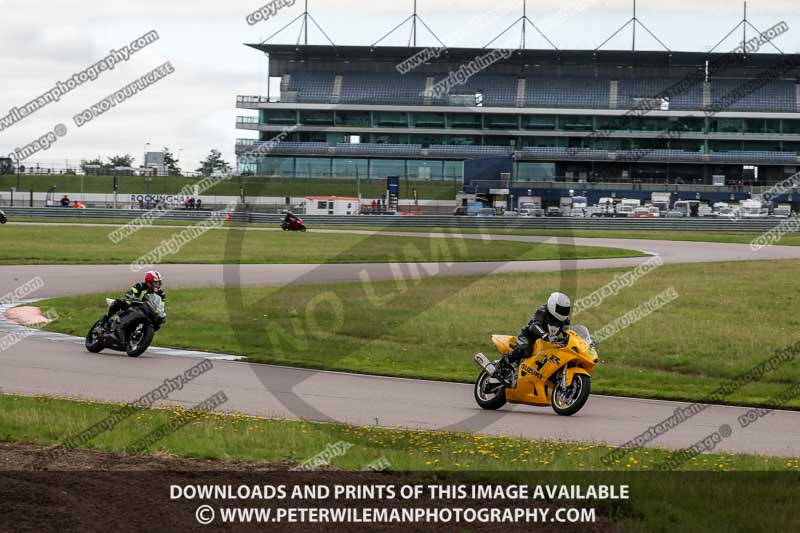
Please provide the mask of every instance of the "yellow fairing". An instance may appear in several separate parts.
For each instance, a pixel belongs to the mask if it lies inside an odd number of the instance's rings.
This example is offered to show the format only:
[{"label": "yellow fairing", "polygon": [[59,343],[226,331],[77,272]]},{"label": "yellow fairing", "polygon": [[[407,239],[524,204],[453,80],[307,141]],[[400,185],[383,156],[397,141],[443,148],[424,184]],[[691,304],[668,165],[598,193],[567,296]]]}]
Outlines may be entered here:
[{"label": "yellow fairing", "polygon": [[[561,374],[562,370],[566,367],[567,386],[571,385],[575,375],[582,373],[590,376],[597,364],[597,358],[595,350],[579,336],[575,334],[570,334],[568,343],[564,346],[546,342],[540,339],[535,342],[532,356],[520,364],[516,387],[514,390],[506,388],[506,398],[509,402],[543,406],[550,405],[555,382]],[[507,345],[513,337],[494,336],[493,339],[501,353],[508,353],[503,351],[503,346],[512,351]]]},{"label": "yellow fairing", "polygon": [[575,375],[579,374],[583,374],[588,376],[592,376],[590,372],[582,368],[578,367],[574,367],[567,369],[566,374],[567,387],[571,386],[574,379]]},{"label": "yellow fairing", "polygon": [[499,353],[504,355],[512,352],[514,349],[510,346],[517,344],[517,336],[496,335],[492,335],[492,339]]}]

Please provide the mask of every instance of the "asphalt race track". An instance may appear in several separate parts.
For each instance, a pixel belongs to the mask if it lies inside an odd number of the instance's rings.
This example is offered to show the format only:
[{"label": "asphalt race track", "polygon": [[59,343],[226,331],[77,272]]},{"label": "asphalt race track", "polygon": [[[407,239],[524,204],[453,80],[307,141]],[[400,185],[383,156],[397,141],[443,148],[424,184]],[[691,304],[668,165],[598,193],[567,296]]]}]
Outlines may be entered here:
[{"label": "asphalt race track", "polygon": [[[268,417],[295,418],[431,430],[442,429],[490,434],[598,442],[619,445],[667,418],[686,403],[625,398],[594,396],[580,413],[572,418],[557,417],[552,410],[510,405],[497,412],[482,411],[475,405],[471,385],[347,374],[236,362],[223,355],[154,348],[137,360],[112,352],[93,355],[83,349],[83,339],[39,331],[0,354],[0,387],[4,393],[57,396],[110,401],[132,401],[197,363],[198,358],[214,357],[213,369],[170,397],[169,403],[192,406],[222,389],[230,399],[224,410]],[[750,427],[741,430],[736,419],[747,409],[714,405],[653,441],[652,445],[676,449],[690,446],[727,423],[734,432],[717,446],[717,451],[800,457],[800,412],[777,411]],[[389,279],[406,270],[383,264],[365,265],[199,265],[166,265],[158,267],[171,287],[233,286],[231,280],[242,285],[277,285],[356,281],[366,273],[372,280]],[[127,265],[108,266],[0,266],[0,295],[6,294],[37,275],[43,278],[46,285],[29,297],[38,298],[101,292],[117,294],[140,275],[131,273]],[[800,259],[800,247],[770,247],[755,253],[748,245],[611,239],[560,239],[574,244],[634,249],[660,255],[667,264],[747,260]],[[494,263],[419,264],[414,271],[423,276],[439,276],[635,266],[648,258]],[[492,238],[533,242],[557,242],[552,238],[501,236]],[[0,321],[0,331],[11,331],[19,327]],[[477,234],[467,238],[488,238]],[[421,236],[394,232],[388,234]]]}]

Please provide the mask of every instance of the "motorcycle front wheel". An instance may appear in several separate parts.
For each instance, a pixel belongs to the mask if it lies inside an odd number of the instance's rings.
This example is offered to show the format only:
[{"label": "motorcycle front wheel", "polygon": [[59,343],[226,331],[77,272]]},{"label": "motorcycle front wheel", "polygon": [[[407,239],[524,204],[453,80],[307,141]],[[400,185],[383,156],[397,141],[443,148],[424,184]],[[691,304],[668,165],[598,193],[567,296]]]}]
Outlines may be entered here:
[{"label": "motorcycle front wheel", "polygon": [[303,232],[307,232],[307,228],[303,225],[300,226],[300,231]]},{"label": "motorcycle front wheel", "polygon": [[565,416],[572,416],[583,408],[589,397],[591,389],[591,379],[588,375],[582,374],[576,374],[570,387],[564,388],[559,378],[552,395],[551,404],[552,408],[558,415]]},{"label": "motorcycle front wheel", "polygon": [[491,376],[484,370],[478,377],[475,385],[474,392],[475,400],[481,408],[488,410],[496,410],[504,406],[507,402],[505,392],[505,387],[499,383],[491,383]]},{"label": "motorcycle front wheel", "polygon": [[135,358],[140,356],[149,348],[154,336],[154,328],[148,324],[143,322],[137,324],[129,335],[126,344],[126,352],[129,357]]}]

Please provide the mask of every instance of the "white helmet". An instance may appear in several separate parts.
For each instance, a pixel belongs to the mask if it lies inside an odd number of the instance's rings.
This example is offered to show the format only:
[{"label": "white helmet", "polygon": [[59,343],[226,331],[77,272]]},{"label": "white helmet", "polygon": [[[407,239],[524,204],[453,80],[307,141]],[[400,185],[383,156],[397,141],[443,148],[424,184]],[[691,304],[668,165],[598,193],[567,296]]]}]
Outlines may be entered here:
[{"label": "white helmet", "polygon": [[563,322],[569,318],[571,307],[571,302],[569,297],[565,294],[556,292],[551,294],[547,302],[547,308],[550,314],[559,320]]}]

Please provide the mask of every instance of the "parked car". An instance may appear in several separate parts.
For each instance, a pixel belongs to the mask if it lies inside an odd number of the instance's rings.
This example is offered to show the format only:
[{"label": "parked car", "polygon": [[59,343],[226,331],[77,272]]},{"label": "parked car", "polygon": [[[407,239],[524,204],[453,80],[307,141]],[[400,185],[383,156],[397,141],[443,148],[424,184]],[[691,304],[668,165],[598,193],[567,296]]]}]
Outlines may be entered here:
[{"label": "parked car", "polygon": [[477,213],[477,217],[495,217],[497,216],[497,212],[495,208],[481,208],[483,209],[479,209]]},{"label": "parked car", "polygon": [[644,207],[639,207],[634,209],[634,210],[630,216],[634,218],[653,218],[654,216],[650,208]]},{"label": "parked car", "polygon": [[562,216],[562,212],[560,208],[558,207],[548,207],[546,211],[546,216],[549,217],[560,217]]}]

